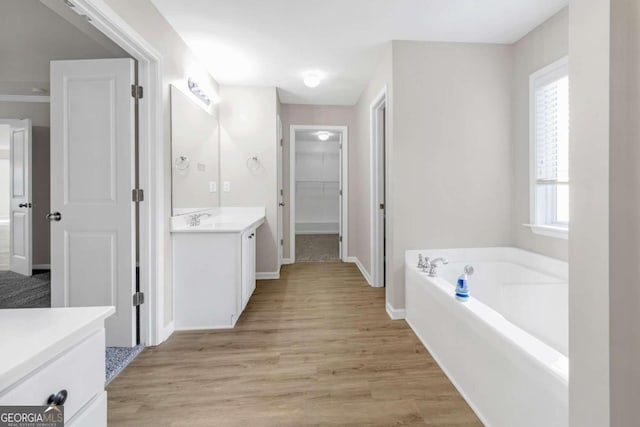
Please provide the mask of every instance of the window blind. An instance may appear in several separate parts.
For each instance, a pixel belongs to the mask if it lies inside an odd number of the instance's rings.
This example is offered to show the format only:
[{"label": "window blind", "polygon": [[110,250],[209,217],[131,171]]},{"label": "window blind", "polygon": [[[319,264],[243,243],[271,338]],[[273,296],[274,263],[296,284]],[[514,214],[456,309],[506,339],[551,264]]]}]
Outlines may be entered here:
[{"label": "window blind", "polygon": [[568,76],[565,75],[555,80],[538,85],[535,90],[534,115],[535,167],[535,177],[537,185],[567,185],[569,180],[568,159],[569,103],[569,95]]}]

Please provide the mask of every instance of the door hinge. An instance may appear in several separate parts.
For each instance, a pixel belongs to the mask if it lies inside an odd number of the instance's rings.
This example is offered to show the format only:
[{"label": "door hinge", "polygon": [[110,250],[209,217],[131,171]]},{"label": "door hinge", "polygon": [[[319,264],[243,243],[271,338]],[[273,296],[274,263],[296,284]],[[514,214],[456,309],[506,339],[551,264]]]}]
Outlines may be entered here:
[{"label": "door hinge", "polygon": [[341,142],[339,146],[340,150],[342,150],[343,146],[343,145]]},{"label": "door hinge", "polygon": [[342,189],[339,190],[339,195],[342,196],[343,194]]},{"label": "door hinge", "polygon": [[132,84],[131,87],[131,96],[135,99],[142,99],[143,97],[143,87],[138,85]]},{"label": "door hinge", "polygon": [[342,236],[339,236],[339,242],[342,242]]},{"label": "door hinge", "polygon": [[132,201],[135,202],[140,202],[144,201],[144,191],[141,189],[133,189],[132,192]]},{"label": "door hinge", "polygon": [[283,196],[283,189],[280,189],[280,195]]},{"label": "door hinge", "polygon": [[139,306],[143,304],[144,302],[144,293],[142,292],[137,292],[133,294],[133,306]]},{"label": "door hinge", "polygon": [[282,245],[284,244],[284,240],[282,238],[280,241],[281,246]]}]

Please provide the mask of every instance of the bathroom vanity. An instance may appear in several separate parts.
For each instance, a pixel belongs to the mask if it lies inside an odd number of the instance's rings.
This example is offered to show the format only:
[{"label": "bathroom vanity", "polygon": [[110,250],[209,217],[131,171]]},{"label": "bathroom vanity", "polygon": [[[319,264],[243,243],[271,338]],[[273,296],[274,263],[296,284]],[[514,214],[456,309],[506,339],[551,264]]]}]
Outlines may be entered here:
[{"label": "bathroom vanity", "polygon": [[231,328],[235,325],[255,289],[256,277],[256,230],[265,222],[265,208],[245,208],[224,207],[197,211],[172,217],[171,229],[173,248],[173,274],[175,294],[175,330],[217,329]]},{"label": "bathroom vanity", "polygon": [[9,309],[0,310],[0,338],[3,350],[0,354],[0,405],[45,405],[49,399],[55,399],[64,405],[65,425],[77,427],[89,426],[98,427],[107,425],[107,393],[105,389],[105,319],[115,313],[114,307],[70,307],[62,308]]}]

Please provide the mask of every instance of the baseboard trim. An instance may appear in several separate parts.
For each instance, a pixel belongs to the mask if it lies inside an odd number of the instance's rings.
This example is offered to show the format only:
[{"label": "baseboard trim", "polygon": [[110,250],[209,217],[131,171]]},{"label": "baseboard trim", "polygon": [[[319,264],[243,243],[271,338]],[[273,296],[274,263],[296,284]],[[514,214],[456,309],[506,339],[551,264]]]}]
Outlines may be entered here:
[{"label": "baseboard trim", "polygon": [[41,270],[49,270],[51,269],[51,265],[49,264],[34,264],[33,266],[32,264],[32,269]]},{"label": "baseboard trim", "polygon": [[295,262],[290,258],[283,258],[281,261],[282,265],[287,265],[292,264]]},{"label": "baseboard trim", "polygon": [[256,280],[276,280],[280,278],[280,274],[278,270],[277,272],[257,272],[256,275]]},{"label": "baseboard trim", "polygon": [[363,265],[358,258],[354,256],[346,257],[346,261],[351,263],[355,263],[361,273],[364,277],[368,284],[373,287],[372,282],[371,276],[366,270]]},{"label": "baseboard trim", "polygon": [[386,304],[386,311],[389,317],[393,320],[402,320],[406,318],[406,309],[395,309],[388,301]]},{"label": "baseboard trim", "polygon": [[175,331],[175,322],[173,321],[161,329],[161,339],[159,344],[160,344],[168,339]]}]

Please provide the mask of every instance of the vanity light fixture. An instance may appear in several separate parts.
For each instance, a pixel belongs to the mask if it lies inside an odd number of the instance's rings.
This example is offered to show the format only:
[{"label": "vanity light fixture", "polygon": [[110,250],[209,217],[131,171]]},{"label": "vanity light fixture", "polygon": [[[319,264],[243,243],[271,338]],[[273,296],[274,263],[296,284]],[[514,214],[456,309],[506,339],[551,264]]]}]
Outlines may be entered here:
[{"label": "vanity light fixture", "polygon": [[319,85],[322,78],[319,73],[315,72],[310,72],[306,74],[305,74],[303,78],[303,81],[306,86],[310,88],[314,88],[318,86]]},{"label": "vanity light fixture", "polygon": [[191,92],[202,102],[206,105],[208,106],[211,104],[211,100],[206,94],[192,78],[188,78],[188,86]]},{"label": "vanity light fixture", "polygon": [[317,133],[318,139],[321,141],[327,141],[331,135],[329,132],[325,131],[321,131]]}]

